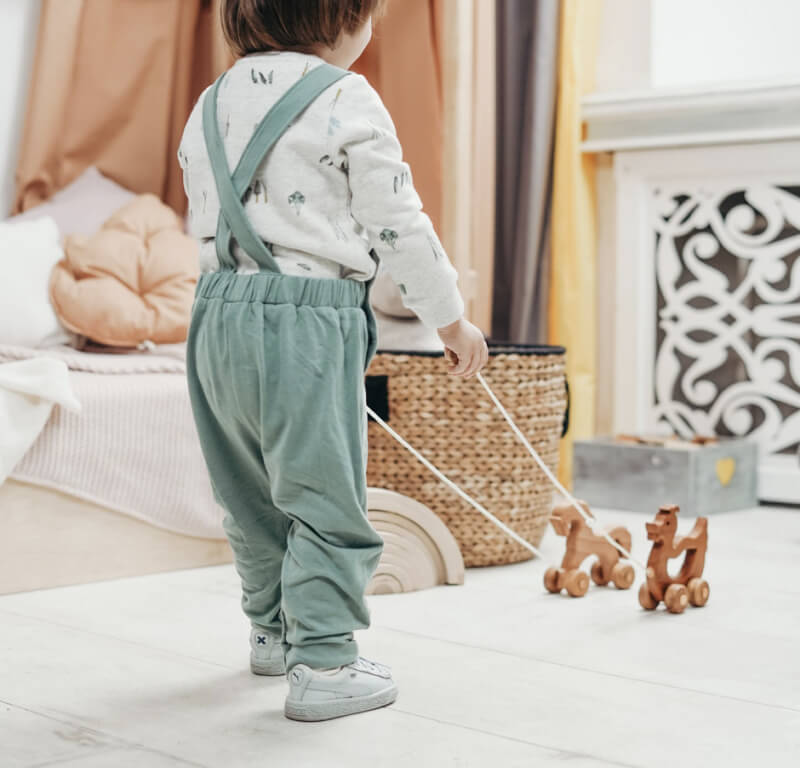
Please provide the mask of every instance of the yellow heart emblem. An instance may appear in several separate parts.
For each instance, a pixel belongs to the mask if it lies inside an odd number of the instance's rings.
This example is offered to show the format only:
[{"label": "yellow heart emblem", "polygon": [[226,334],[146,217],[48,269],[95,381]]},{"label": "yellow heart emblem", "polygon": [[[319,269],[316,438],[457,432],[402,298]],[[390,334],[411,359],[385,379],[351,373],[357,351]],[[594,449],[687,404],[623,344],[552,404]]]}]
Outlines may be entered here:
[{"label": "yellow heart emblem", "polygon": [[736,471],[736,460],[730,457],[721,459],[716,462],[716,474],[721,484],[725,487],[729,485]]}]

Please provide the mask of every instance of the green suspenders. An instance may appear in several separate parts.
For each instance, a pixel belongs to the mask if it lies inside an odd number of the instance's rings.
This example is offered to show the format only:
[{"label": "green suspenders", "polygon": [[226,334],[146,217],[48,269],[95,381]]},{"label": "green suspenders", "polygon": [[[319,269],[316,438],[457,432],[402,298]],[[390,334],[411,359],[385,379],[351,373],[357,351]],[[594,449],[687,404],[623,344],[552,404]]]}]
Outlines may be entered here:
[{"label": "green suspenders", "polygon": [[232,237],[258,265],[261,270],[280,272],[269,248],[254,230],[244,210],[242,198],[264,158],[285,131],[321,93],[350,72],[327,64],[322,64],[306,74],[283,95],[258,125],[232,174],[228,166],[217,117],[217,94],[224,75],[219,77],[205,97],[203,105],[203,130],[208,153],[220,201],[220,210],[216,238],[217,255],[222,269],[236,270],[236,264],[231,251]]}]

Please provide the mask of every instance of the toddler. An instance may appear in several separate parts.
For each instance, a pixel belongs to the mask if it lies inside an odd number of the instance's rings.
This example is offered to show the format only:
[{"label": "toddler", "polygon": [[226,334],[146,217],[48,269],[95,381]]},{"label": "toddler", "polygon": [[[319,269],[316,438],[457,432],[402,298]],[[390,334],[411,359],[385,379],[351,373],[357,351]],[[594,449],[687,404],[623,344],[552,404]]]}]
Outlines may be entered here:
[{"label": "toddler", "polygon": [[178,154],[188,198],[191,232],[200,242],[201,267],[187,344],[187,372],[192,408],[215,496],[225,511],[223,523],[242,583],[242,607],[251,624],[251,667],[253,674],[288,676],[285,716],[301,721],[323,720],[392,704],[398,694],[389,667],[360,657],[353,632],[371,623],[364,595],[384,545],[366,517],[367,427],[364,374],[378,343],[368,292],[380,260],[399,287],[404,303],[439,334],[450,359],[449,374],[469,378],[487,362],[488,352],[482,333],[463,318],[464,304],[456,286],[457,277],[415,192],[391,118],[365,78],[346,71],[366,47],[381,0],[223,0],[221,11],[225,37],[239,59],[201,95],[185,127]]}]

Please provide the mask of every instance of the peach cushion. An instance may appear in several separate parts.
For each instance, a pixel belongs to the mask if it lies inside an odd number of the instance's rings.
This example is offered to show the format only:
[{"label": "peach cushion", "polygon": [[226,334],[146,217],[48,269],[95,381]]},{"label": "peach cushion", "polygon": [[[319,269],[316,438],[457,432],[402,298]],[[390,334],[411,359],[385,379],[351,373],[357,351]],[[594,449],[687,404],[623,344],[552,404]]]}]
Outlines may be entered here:
[{"label": "peach cushion", "polygon": [[65,327],[95,341],[112,346],[131,347],[148,340],[154,343],[177,343],[186,339],[198,270],[198,248],[195,240],[183,233],[180,218],[154,195],[146,194],[137,197],[113,214],[92,237],[73,235],[64,239],[65,258],[53,268],[50,283],[50,297],[56,313]]}]

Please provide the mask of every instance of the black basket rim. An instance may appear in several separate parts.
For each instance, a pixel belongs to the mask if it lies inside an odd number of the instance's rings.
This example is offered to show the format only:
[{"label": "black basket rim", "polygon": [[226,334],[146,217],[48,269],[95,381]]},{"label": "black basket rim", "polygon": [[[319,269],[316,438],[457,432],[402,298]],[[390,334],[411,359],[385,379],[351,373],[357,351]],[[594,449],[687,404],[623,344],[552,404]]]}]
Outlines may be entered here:
[{"label": "black basket rim", "polygon": [[[531,355],[547,356],[552,355],[563,355],[567,353],[565,347],[552,345],[520,343],[513,343],[499,340],[487,339],[490,355],[508,354]],[[377,353],[381,354],[426,357],[440,357],[444,356],[444,351],[426,350],[414,350],[384,349],[378,348]]]}]

